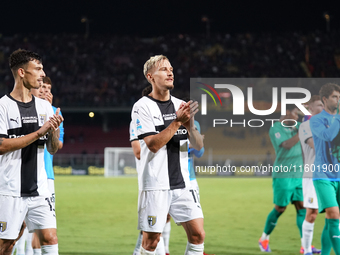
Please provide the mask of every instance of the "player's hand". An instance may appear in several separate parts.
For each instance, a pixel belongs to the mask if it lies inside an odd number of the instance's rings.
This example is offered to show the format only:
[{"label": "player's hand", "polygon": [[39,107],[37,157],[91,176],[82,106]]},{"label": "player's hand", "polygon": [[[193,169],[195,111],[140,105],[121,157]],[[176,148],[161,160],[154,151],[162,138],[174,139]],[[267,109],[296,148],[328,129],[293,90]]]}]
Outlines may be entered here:
[{"label": "player's hand", "polygon": [[199,102],[195,101],[196,102],[190,101],[191,102],[190,107],[190,118],[187,122],[183,123],[183,125],[188,131],[189,129],[194,127],[194,117],[196,113],[197,113],[199,109],[198,108],[198,103]]},{"label": "player's hand", "polygon": [[56,115],[55,113],[48,121],[47,120],[44,124],[38,131],[38,133],[39,137],[43,136],[49,132],[55,132],[63,121],[64,120],[62,116],[58,114],[60,113],[60,108],[59,107],[56,111]]},{"label": "player's hand", "polygon": [[179,108],[176,113],[177,116],[176,121],[180,122],[182,124],[187,122],[190,118],[190,103],[193,101],[190,101],[186,103],[182,102]]},{"label": "player's hand", "polygon": [[51,125],[51,127],[55,130],[57,130],[60,125],[64,120],[62,116],[60,114],[59,116],[60,110],[60,108],[57,108],[56,113],[51,117],[50,117],[49,121]]},{"label": "player's hand", "polygon": [[52,104],[53,98],[53,96],[51,92],[47,92],[46,94],[45,92],[45,100],[49,102],[51,104]]}]

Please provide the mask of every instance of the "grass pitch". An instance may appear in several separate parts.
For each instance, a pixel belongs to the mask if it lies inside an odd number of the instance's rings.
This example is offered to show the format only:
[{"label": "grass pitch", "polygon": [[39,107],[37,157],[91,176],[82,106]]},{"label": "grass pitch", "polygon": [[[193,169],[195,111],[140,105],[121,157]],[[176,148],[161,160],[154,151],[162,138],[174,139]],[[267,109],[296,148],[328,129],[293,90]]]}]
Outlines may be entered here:
[{"label": "grass pitch", "polygon": [[[56,176],[55,184],[56,188],[56,208],[58,229],[59,249],[61,255],[103,254],[132,255],[138,233],[137,228],[137,178],[132,177],[109,178],[85,176]],[[199,178],[201,204],[204,212],[206,237],[205,242],[205,252],[218,255],[263,254],[258,247],[258,239],[262,233],[267,215],[273,209],[271,178]],[[295,209],[291,204],[280,218],[277,226],[271,236],[270,243],[272,254],[288,255],[299,254],[301,242],[296,224]],[[186,235],[183,228],[176,226],[172,220],[172,226],[170,240],[170,254],[175,255],[184,254],[186,243]],[[317,247],[321,247],[320,242],[321,234],[324,224],[324,214],[320,214],[315,224],[313,244]]]}]

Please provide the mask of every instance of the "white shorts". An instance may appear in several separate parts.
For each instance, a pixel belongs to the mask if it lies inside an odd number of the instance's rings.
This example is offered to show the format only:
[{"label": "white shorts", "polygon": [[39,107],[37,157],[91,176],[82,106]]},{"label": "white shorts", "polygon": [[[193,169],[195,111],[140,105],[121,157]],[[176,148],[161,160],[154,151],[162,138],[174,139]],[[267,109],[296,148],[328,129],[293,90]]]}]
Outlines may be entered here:
[{"label": "white shorts", "polygon": [[303,186],[303,195],[304,199],[303,204],[305,208],[316,209],[318,209],[318,204],[317,197],[313,182],[313,178],[303,178],[302,182]]},{"label": "white shorts", "polygon": [[203,218],[203,214],[198,196],[196,190],[178,189],[173,190],[161,190],[143,191],[139,191],[138,206],[138,229],[143,231],[150,232],[162,233],[166,222],[168,212],[177,224],[199,218]]},{"label": "white shorts", "polygon": [[25,220],[29,232],[33,232],[36,229],[41,229],[56,228],[56,219],[54,209],[49,197],[42,197],[38,196],[34,197],[16,197],[0,195],[0,239],[7,239],[12,240],[17,238],[22,225],[24,220]]},{"label": "white shorts", "polygon": [[48,187],[49,190],[51,194],[50,200],[53,204],[53,205],[55,209],[55,191],[54,180],[52,179],[47,179]]}]

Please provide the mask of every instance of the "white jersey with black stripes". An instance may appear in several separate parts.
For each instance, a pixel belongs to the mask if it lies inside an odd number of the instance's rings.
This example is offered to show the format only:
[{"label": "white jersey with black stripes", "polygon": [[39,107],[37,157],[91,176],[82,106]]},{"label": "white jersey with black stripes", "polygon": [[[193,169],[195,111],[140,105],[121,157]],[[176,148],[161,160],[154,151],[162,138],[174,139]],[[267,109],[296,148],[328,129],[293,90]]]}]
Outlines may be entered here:
[{"label": "white jersey with black stripes", "polygon": [[150,151],[143,139],[148,136],[157,134],[167,128],[176,117],[176,112],[183,101],[172,96],[168,101],[159,101],[148,96],[144,96],[134,104],[131,115],[141,147],[141,157],[138,174],[139,190],[160,190],[190,188],[190,182],[188,172],[188,142],[187,131],[182,125],[177,131],[170,141],[155,153]]}]

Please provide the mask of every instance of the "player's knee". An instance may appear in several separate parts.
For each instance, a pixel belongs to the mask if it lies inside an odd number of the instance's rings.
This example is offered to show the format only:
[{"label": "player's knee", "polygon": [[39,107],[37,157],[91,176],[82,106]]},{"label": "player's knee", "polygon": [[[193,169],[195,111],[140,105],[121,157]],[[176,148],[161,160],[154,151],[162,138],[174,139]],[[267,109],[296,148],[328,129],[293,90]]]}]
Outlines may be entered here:
[{"label": "player's knee", "polygon": [[189,241],[190,243],[195,244],[200,244],[204,242],[205,236],[205,232],[203,228],[201,230],[197,231],[194,232],[191,237]]},{"label": "player's knee", "polygon": [[275,206],[276,211],[280,213],[283,213],[286,209],[286,207],[279,206]]},{"label": "player's knee", "polygon": [[154,250],[157,248],[158,243],[160,240],[160,234],[156,234],[158,235],[151,235],[151,236],[149,235],[147,239],[143,240],[143,245],[142,245],[144,249],[153,251]]},{"label": "player's knee", "polygon": [[4,240],[1,245],[0,248],[0,255],[6,254],[10,254],[8,253],[11,252],[14,247],[15,243],[16,243],[15,240]]},{"label": "player's knee", "polygon": [[49,235],[44,235],[42,241],[41,239],[41,244],[44,245],[53,245],[58,244],[58,239],[56,235],[57,234],[47,234]]}]

